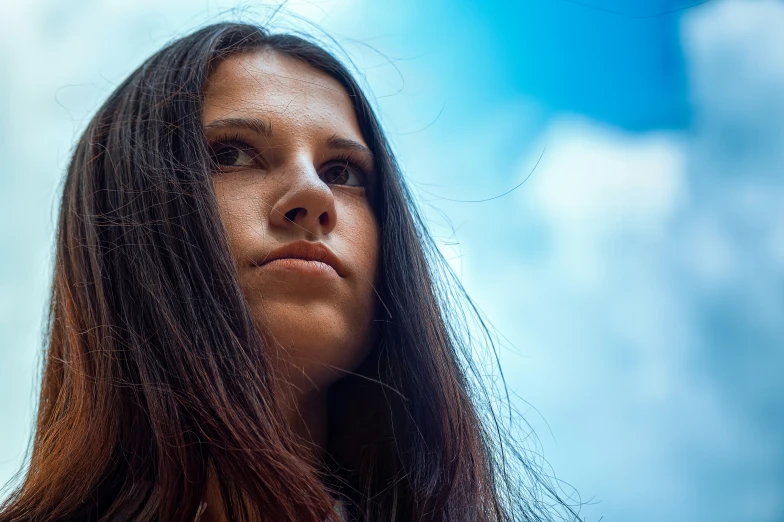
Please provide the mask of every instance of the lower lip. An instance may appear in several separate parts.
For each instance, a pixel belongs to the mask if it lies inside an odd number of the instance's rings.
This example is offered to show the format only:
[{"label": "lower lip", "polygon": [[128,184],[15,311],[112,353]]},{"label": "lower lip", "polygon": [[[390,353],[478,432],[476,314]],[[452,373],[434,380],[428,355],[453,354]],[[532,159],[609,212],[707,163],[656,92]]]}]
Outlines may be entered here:
[{"label": "lower lip", "polygon": [[296,258],[281,258],[269,262],[260,266],[263,268],[296,272],[303,275],[324,276],[330,277],[338,275],[334,268],[330,265],[321,261],[300,259]]}]

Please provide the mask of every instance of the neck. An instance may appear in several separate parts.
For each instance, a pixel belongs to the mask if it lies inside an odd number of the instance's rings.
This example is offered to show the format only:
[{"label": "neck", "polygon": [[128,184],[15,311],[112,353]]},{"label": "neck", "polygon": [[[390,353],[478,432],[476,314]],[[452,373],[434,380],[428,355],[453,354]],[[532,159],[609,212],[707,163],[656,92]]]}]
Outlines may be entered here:
[{"label": "neck", "polygon": [[[326,392],[311,391],[294,397],[292,401],[284,405],[284,413],[293,433],[300,438],[304,449],[302,458],[315,465],[320,461],[327,441],[327,396]],[[210,467],[207,488],[204,500],[207,506],[198,522],[228,522],[221,497],[214,469]]]},{"label": "neck", "polygon": [[298,396],[293,404],[287,405],[285,413],[290,427],[295,434],[301,439],[308,451],[303,457],[307,458],[314,463],[320,461],[327,441],[328,416],[327,411],[327,396],[325,391],[318,391],[314,390]]}]

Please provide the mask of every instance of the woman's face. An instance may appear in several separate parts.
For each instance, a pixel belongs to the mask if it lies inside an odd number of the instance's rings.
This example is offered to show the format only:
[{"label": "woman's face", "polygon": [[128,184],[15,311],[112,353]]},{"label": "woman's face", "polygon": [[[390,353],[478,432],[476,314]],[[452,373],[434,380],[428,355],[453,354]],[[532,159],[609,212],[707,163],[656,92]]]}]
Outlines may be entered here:
[{"label": "woman's face", "polygon": [[378,226],[367,195],[373,180],[373,157],[362,136],[349,96],[335,79],[309,66],[272,50],[232,56],[219,64],[208,82],[204,104],[203,122],[217,168],[212,181],[245,298],[271,349],[276,371],[295,386],[296,392],[322,391],[346,372],[355,369],[371,345],[378,252]]}]

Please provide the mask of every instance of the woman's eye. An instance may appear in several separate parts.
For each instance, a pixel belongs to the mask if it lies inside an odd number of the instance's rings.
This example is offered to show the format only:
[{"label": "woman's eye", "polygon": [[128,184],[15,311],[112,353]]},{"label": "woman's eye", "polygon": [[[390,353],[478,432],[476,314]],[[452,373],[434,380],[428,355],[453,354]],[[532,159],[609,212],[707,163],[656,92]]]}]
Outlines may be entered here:
[{"label": "woman's eye", "polygon": [[361,187],[365,185],[364,175],[360,169],[352,165],[348,161],[330,166],[323,172],[321,176],[325,183],[330,184]]},{"label": "woman's eye", "polygon": [[255,154],[250,146],[240,143],[217,143],[211,146],[211,156],[214,164],[219,167],[242,167],[244,168],[255,166],[254,158]]}]

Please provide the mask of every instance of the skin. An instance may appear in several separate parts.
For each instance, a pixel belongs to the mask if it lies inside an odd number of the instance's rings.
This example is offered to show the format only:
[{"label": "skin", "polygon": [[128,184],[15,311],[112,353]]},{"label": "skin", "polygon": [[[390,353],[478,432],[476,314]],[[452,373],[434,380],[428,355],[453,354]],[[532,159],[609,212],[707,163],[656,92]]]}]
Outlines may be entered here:
[{"label": "skin", "polygon": [[[218,167],[212,178],[220,212],[237,268],[239,281],[254,318],[270,346],[274,369],[287,392],[287,418],[294,430],[316,447],[323,447],[326,428],[326,393],[332,384],[359,365],[372,344],[376,295],[374,289],[378,260],[379,230],[370,202],[373,180],[373,159],[363,138],[348,94],[336,80],[312,67],[272,50],[232,56],[219,64],[211,76],[205,92],[203,123]],[[340,259],[338,272],[316,262],[275,262],[258,266],[275,248],[301,241],[324,244]],[[261,119],[268,129],[252,128],[233,120]],[[208,510],[202,520],[219,520],[221,516],[208,501]]]}]

